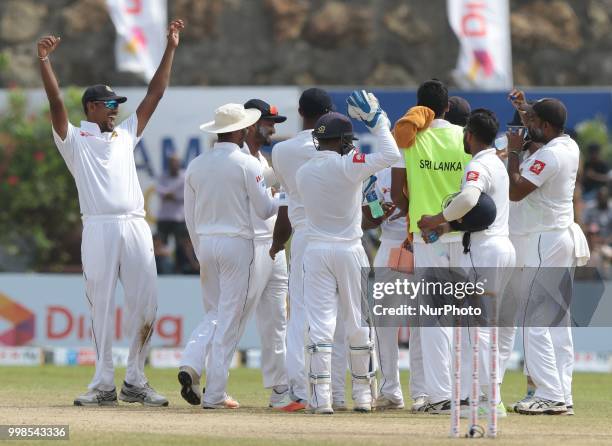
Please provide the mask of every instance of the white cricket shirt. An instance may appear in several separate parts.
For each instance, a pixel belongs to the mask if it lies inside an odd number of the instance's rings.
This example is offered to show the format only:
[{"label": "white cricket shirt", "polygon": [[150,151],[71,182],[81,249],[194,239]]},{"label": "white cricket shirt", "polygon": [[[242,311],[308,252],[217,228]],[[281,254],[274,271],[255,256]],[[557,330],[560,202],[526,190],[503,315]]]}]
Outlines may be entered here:
[{"label": "white cricket shirt", "polygon": [[250,213],[250,203],[259,218],[266,219],[275,214],[278,207],[268,194],[260,162],[252,156],[242,153],[236,143],[216,142],[211,150],[204,151],[190,163],[186,171],[185,188],[185,220],[191,238],[195,246],[199,236],[218,236],[241,237],[253,240],[254,234]]},{"label": "white cricket shirt", "polygon": [[462,189],[467,186],[475,187],[492,198],[496,206],[496,217],[493,223],[485,230],[481,232],[487,236],[508,236],[509,232],[508,228],[509,208],[509,178],[504,164],[496,154],[496,149],[490,148],[481,151],[472,157],[466,167],[462,182]]},{"label": "white cricket shirt", "polygon": [[74,178],[77,188],[81,213],[84,217],[99,215],[124,215],[145,216],[144,199],[137,175],[134,157],[134,149],[140,139],[137,135],[138,119],[134,112],[131,116],[115,127],[114,131],[102,133],[96,123],[81,121],[79,129],[68,122],[67,136],[63,141],[53,128],[54,141]]},{"label": "white cricket shirt", "polygon": [[294,230],[298,229],[302,229],[306,227],[306,218],[303,205],[297,188],[296,175],[298,170],[308,161],[318,153],[314,146],[311,128],[300,132],[294,137],[282,142],[275,144],[272,150],[272,163],[277,178],[285,193],[288,207],[288,213],[289,219]]},{"label": "white cricket shirt", "polygon": [[521,175],[538,188],[523,199],[524,205],[522,210],[525,214],[523,221],[526,226],[516,229],[529,233],[534,233],[567,228],[574,222],[573,201],[574,190],[579,163],[579,147],[568,135],[563,135],[554,139],[542,147],[521,164]]},{"label": "white cricket shirt", "polygon": [[[251,202],[250,207],[250,212],[254,233],[254,240],[265,240],[272,239],[274,227],[276,220],[276,214],[267,219],[262,219],[258,217]],[[245,142],[241,150],[243,153],[256,159],[260,162],[264,173],[264,177],[272,177],[275,175],[270,175],[271,170],[265,157],[259,151],[256,158],[252,155],[247,144]],[[271,188],[267,187],[267,192],[272,199]],[[269,185],[268,179],[266,179],[266,184]],[[267,171],[269,175],[265,175]]]},{"label": "white cricket shirt", "polygon": [[298,171],[296,177],[297,189],[304,207],[307,223],[308,240],[331,241],[352,241],[359,240],[363,234],[361,228],[362,182],[376,172],[390,166],[400,158],[400,153],[390,130],[385,128],[377,130],[375,135],[378,139],[380,149],[377,153],[367,154],[352,152],[344,156],[332,151],[317,151],[314,157],[303,165]]}]

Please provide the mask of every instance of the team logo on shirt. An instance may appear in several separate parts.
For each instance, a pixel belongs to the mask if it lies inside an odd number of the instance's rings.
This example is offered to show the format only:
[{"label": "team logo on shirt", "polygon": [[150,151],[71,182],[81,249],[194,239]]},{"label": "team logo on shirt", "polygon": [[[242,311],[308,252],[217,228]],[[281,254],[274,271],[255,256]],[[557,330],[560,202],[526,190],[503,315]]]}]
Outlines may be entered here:
[{"label": "team logo on shirt", "polygon": [[479,172],[475,171],[468,171],[466,177],[466,181],[477,181],[479,177]]},{"label": "team logo on shirt", "polygon": [[541,161],[537,160],[536,159],[529,169],[532,172],[537,175],[539,175],[543,170],[545,166],[545,163]]},{"label": "team logo on shirt", "polygon": [[80,135],[83,136],[87,137],[94,136],[94,135],[88,132],[84,131],[80,131]]},{"label": "team logo on shirt", "polygon": [[257,175],[256,178],[256,182],[258,183],[263,180],[263,177],[259,175]]},{"label": "team logo on shirt", "polygon": [[366,159],[366,155],[363,153],[356,153],[353,157],[353,163],[365,163]]}]

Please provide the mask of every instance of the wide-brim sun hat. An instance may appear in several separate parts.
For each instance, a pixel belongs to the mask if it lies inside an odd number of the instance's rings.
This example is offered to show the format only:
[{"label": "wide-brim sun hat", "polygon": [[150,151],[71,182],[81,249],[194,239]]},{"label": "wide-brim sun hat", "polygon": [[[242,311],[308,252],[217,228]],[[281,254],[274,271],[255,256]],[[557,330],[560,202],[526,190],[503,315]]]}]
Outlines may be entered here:
[{"label": "wide-brim sun hat", "polygon": [[261,111],[257,109],[246,109],[240,104],[230,103],[221,106],[215,110],[215,119],[200,125],[200,130],[205,132],[219,134],[224,133],[228,133],[246,128],[257,122],[260,119]]}]

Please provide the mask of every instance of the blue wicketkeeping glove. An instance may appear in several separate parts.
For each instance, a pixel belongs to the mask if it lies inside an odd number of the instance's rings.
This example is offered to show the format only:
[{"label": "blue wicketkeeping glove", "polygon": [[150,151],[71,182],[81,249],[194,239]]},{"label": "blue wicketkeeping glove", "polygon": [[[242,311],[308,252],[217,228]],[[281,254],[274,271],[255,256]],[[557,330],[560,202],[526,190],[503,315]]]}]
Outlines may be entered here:
[{"label": "blue wicketkeeping glove", "polygon": [[385,112],[381,108],[377,98],[371,93],[367,92],[364,90],[355,90],[347,99],[349,117],[360,120],[372,131],[383,127],[390,128],[390,123]]}]

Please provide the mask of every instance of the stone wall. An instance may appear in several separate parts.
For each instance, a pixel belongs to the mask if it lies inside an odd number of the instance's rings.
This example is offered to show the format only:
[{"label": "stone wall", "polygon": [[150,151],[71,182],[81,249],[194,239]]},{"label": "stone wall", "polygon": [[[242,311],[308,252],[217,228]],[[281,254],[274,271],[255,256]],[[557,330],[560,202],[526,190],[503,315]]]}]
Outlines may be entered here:
[{"label": "stone wall", "polygon": [[[458,44],[447,22],[445,0],[168,0],[170,17],[183,17],[188,25],[176,56],[172,85],[350,85],[413,86],[430,76],[448,80],[457,58]],[[39,35],[53,33],[62,36],[62,43],[53,58],[54,67],[63,85],[71,84],[82,85],[103,82],[118,85],[142,85],[143,81],[134,74],[116,72],[114,65],[114,28],[105,10],[105,0],[0,0],[0,66],[0,87],[16,84],[31,87],[40,86],[34,42]],[[610,85],[612,78],[612,0],[510,0],[515,83],[522,85]]]}]

